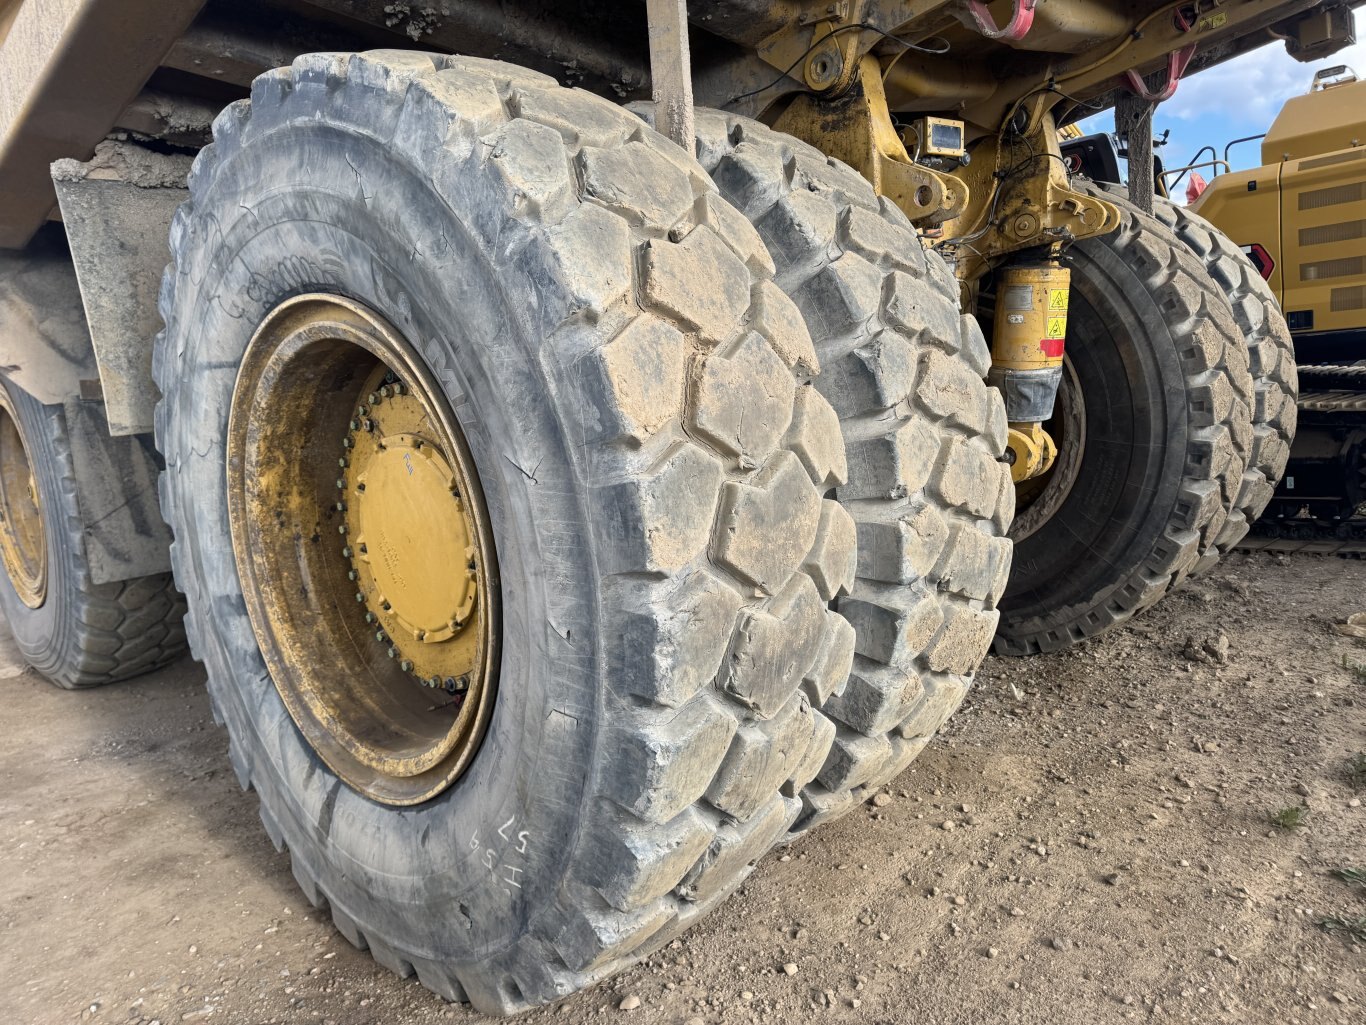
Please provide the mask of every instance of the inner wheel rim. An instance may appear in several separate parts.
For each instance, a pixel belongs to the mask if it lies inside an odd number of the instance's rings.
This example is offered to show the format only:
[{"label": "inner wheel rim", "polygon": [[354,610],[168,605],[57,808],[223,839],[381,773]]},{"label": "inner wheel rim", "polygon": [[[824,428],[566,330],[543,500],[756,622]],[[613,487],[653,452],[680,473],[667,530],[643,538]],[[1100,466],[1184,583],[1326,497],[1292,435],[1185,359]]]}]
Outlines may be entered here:
[{"label": "inner wheel rim", "polygon": [[28,608],[37,609],[44,604],[47,588],[47,546],[40,497],[26,442],[9,394],[0,386],[0,561],[18,597]]},{"label": "inner wheel rim", "polygon": [[284,302],[267,316],[248,345],[234,389],[227,442],[229,523],[248,616],[267,667],[291,717],[320,758],[354,789],[383,804],[410,805],[429,799],[450,786],[471,763],[493,707],[499,644],[496,553],[479,482],[463,433],[430,372],[395,328],[362,304],[336,296],[305,295]]}]

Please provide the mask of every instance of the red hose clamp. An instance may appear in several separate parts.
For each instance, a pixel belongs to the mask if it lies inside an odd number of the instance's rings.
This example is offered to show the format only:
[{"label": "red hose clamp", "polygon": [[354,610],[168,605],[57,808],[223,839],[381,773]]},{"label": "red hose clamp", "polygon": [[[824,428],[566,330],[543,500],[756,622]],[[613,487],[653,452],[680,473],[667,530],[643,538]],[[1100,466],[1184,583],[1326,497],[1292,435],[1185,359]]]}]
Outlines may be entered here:
[{"label": "red hose clamp", "polygon": [[1168,77],[1165,86],[1159,91],[1149,92],[1142,77],[1132,69],[1125,72],[1125,81],[1128,88],[1141,99],[1156,103],[1169,99],[1175,94],[1180,79],[1195,53],[1196,45],[1191,44],[1168,55]]},{"label": "red hose clamp", "polygon": [[1030,30],[1038,0],[1015,0],[1011,18],[1004,27],[997,27],[986,3],[981,0],[966,0],[966,7],[979,33],[989,39],[1011,42],[1018,41],[1024,38]]}]

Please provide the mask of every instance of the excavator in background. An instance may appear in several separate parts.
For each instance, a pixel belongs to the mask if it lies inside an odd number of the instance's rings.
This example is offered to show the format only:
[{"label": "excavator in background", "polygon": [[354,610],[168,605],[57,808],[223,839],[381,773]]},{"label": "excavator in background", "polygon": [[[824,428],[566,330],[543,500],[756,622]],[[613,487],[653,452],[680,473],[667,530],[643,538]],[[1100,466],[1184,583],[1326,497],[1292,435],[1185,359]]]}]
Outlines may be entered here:
[{"label": "excavator in background", "polygon": [[1224,168],[1190,205],[1190,210],[1216,225],[1240,246],[1279,299],[1292,335],[1301,386],[1298,414],[1299,424],[1285,478],[1244,546],[1301,549],[1348,554],[1366,552],[1366,347],[1366,83],[1344,64],[1317,71],[1308,92],[1289,99],[1262,139],[1262,165],[1245,171],[1227,171],[1228,147],[1216,165]]}]

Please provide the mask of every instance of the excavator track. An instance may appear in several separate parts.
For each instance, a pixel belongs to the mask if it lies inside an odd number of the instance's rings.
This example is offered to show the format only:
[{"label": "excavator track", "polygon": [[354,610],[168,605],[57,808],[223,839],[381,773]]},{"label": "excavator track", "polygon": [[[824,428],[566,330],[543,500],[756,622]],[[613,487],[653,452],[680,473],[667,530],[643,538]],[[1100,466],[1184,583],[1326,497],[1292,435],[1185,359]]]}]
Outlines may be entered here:
[{"label": "excavator track", "polygon": [[[1298,496],[1283,485],[1263,517],[1237,547],[1240,551],[1271,551],[1334,556],[1357,559],[1366,557],[1366,516],[1361,515],[1363,506],[1350,507],[1354,490],[1348,484],[1361,481],[1366,467],[1351,449],[1344,449],[1338,495]],[[1298,370],[1301,389],[1298,404],[1302,431],[1331,430],[1342,434],[1366,430],[1366,364],[1344,365],[1301,365]],[[1309,461],[1301,459],[1293,449],[1284,480],[1289,484],[1308,474]],[[1351,507],[1351,515],[1344,517],[1342,512]]]}]

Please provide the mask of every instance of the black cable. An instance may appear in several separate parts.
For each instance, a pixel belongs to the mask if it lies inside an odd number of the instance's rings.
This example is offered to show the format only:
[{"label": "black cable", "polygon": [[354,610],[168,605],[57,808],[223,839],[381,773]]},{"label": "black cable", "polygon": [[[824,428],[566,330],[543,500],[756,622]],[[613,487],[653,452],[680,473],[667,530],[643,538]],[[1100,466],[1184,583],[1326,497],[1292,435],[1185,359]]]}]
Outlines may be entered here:
[{"label": "black cable", "polygon": [[872,31],[912,51],[934,55],[941,55],[950,51],[947,41],[941,49],[933,49],[910,43],[874,26],[862,22],[838,27],[814,42],[790,65],[771,82],[752,91],[727,99],[727,106],[761,93],[778,85],[813,52],[834,36],[850,31]]}]

